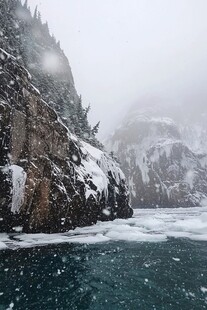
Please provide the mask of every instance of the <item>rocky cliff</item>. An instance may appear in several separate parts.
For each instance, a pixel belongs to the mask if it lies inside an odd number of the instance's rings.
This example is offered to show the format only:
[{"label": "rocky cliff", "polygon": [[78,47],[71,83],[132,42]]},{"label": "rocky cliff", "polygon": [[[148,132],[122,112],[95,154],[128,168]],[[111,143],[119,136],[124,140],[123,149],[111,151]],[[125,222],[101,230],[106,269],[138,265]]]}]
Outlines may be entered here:
[{"label": "rocky cliff", "polygon": [[207,167],[206,163],[207,153],[205,141],[207,142],[207,130],[202,127],[201,120],[201,116],[199,122],[192,121],[188,113],[188,109],[181,110],[176,107],[170,108],[157,104],[149,106],[141,105],[132,110],[127,116],[119,128],[115,131],[108,144],[108,148],[113,151],[120,160],[122,169],[126,175],[131,195],[132,207],[184,207],[199,206],[203,204],[207,197]]},{"label": "rocky cliff", "polygon": [[26,0],[24,6],[20,0],[0,0],[0,47],[16,57],[21,65],[29,70],[32,76],[33,84],[40,90],[42,98],[54,109],[68,128],[80,138],[96,146],[101,147],[101,145],[95,136],[93,129],[90,125],[87,117],[88,109],[82,107],[82,98],[77,94],[72,73],[69,62],[62,49],[59,42],[57,42],[54,36],[50,34],[48,23],[42,23],[40,12],[36,9],[32,16]]},{"label": "rocky cliff", "polygon": [[0,198],[0,231],[11,231],[15,228],[28,232],[60,232],[80,226],[93,224],[98,220],[112,220],[116,218],[127,218],[133,214],[128,202],[128,193],[123,173],[115,162],[107,154],[76,138],[62,123],[53,109],[43,101],[39,92],[31,83],[31,76],[25,68],[19,65],[16,59],[0,48],[0,181],[1,185]]}]

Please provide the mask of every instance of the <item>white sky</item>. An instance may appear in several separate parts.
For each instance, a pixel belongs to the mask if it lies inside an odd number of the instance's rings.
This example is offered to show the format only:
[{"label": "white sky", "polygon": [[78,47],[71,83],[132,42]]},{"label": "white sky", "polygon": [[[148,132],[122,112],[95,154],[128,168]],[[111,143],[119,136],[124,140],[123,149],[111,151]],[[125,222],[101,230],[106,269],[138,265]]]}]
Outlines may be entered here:
[{"label": "white sky", "polygon": [[101,119],[100,132],[102,136],[113,126],[129,107],[146,94],[163,96],[170,101],[179,101],[191,92],[200,93],[205,92],[207,81],[207,0],[202,0],[29,0],[29,5],[33,10],[37,3],[44,20],[48,21],[50,30],[61,43],[62,48],[69,59],[78,93],[82,95],[85,106],[90,102],[92,107],[90,115],[92,125]]}]

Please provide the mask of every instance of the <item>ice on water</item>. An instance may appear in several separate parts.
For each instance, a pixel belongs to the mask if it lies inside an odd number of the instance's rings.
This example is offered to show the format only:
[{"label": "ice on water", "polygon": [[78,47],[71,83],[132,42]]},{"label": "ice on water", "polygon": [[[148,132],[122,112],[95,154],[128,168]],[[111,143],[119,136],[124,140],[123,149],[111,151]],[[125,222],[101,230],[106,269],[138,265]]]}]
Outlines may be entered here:
[{"label": "ice on water", "polygon": [[99,222],[95,225],[87,227],[75,229],[66,233],[50,234],[28,234],[18,233],[10,239],[10,236],[6,234],[0,234],[0,249],[11,248],[13,249],[20,248],[59,243],[87,243],[89,244],[115,241],[136,242],[162,242],[167,241],[169,237],[180,238],[188,238],[192,240],[207,241],[207,207],[191,208],[184,209],[180,208],[174,209],[135,209],[133,218],[127,219],[118,219],[113,221],[103,222]]}]

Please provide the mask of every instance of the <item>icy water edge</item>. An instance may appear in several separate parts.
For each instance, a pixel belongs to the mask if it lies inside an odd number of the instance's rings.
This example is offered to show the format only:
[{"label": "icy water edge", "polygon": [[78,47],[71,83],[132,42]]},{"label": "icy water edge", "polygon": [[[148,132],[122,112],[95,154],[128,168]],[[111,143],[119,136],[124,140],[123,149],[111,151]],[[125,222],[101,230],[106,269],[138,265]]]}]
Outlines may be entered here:
[{"label": "icy water edge", "polygon": [[[86,229],[80,230],[77,238],[81,236],[81,243],[64,243],[39,246],[41,235],[36,240],[36,246],[28,247],[28,241],[20,247],[21,240],[18,247],[14,240],[15,247],[0,250],[0,309],[75,309],[101,309],[113,310],[130,309],[161,309],[192,310],[207,309],[207,241],[205,241],[206,221],[205,212],[199,210],[189,211],[187,221],[185,220],[185,232],[178,232],[179,222],[185,219],[182,212],[175,213],[165,211],[158,214],[151,211],[140,212],[136,219],[142,218],[142,233],[147,235],[147,226],[149,235],[161,235],[161,229],[168,239],[163,242],[159,241],[141,241],[126,241],[122,233],[122,240],[115,241],[113,232],[105,230],[105,234],[110,233],[113,238],[104,242],[95,242],[90,229],[86,236]],[[100,239],[100,226],[96,224],[93,228],[93,236],[95,229]],[[155,230],[155,224],[158,219],[162,219],[164,228],[159,225]],[[122,225],[122,230],[126,236],[126,224],[118,222],[116,226]],[[86,239],[90,237],[91,243],[84,243],[83,235]],[[149,218],[153,219],[150,229]],[[29,236],[33,241],[35,237]],[[132,229],[134,235],[136,229]],[[177,233],[174,232],[177,226]]]}]

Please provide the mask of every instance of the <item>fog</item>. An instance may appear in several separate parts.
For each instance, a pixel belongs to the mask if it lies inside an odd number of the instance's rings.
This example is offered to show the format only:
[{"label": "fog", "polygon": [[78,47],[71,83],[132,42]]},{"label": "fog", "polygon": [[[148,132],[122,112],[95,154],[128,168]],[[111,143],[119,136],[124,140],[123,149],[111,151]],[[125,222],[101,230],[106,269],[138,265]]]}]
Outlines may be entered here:
[{"label": "fog", "polygon": [[100,134],[101,138],[114,128],[129,108],[145,96],[155,96],[169,104],[179,104],[184,102],[191,106],[195,104],[196,108],[199,103],[205,107],[207,95],[206,87],[207,83],[207,21],[206,17],[207,7],[206,0],[87,0],[29,0],[29,4],[33,11],[36,4],[41,12],[43,20],[47,20],[51,31],[60,42],[62,48],[69,59],[78,93],[82,95],[84,105],[91,103],[90,121],[93,125],[99,120],[101,121]]}]

